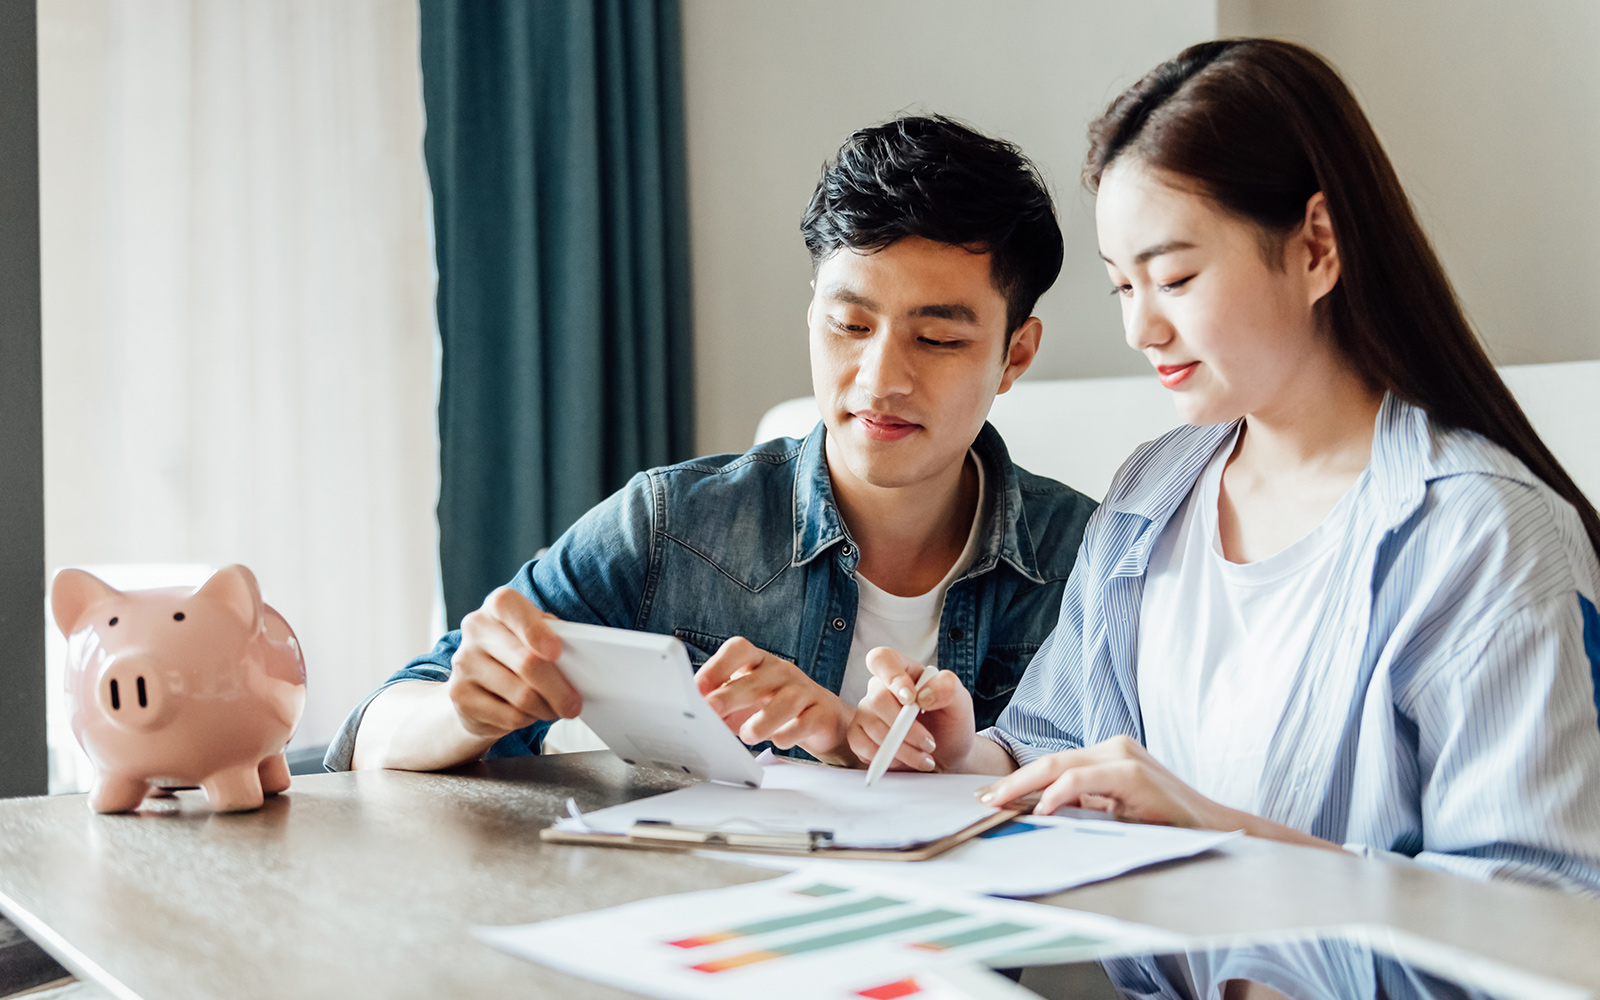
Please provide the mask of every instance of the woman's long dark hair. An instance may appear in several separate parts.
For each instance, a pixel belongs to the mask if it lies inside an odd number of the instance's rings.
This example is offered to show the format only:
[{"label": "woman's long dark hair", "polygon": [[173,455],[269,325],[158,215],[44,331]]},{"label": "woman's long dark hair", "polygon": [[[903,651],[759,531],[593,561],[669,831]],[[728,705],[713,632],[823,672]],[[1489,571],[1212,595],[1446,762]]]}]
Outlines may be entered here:
[{"label": "woman's long dark hair", "polygon": [[1370,385],[1392,392],[1445,423],[1475,431],[1512,453],[1577,511],[1591,543],[1600,556],[1600,516],[1534,430],[1473,333],[1439,261],[1412,210],[1390,162],[1359,105],[1337,72],[1315,52],[1295,44],[1267,39],[1235,39],[1200,43],[1157,67],[1112,102],[1105,114],[1091,125],[1084,183],[1095,192],[1105,170],[1123,155],[1187,179],[1226,210],[1273,233],[1288,233],[1303,223],[1307,202],[1318,190],[1324,193],[1337,244],[1341,276],[1335,288],[1319,303],[1338,347]]}]

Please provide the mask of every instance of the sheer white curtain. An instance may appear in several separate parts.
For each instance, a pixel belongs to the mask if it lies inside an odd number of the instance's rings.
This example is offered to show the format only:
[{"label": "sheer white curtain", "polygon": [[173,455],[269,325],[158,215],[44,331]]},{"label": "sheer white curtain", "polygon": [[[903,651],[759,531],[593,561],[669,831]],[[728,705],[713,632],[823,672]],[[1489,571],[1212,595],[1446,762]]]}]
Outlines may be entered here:
[{"label": "sheer white curtain", "polygon": [[[293,747],[324,743],[359,696],[430,642],[436,581],[435,337],[416,5],[408,0],[42,0],[39,6],[47,547],[49,565],[245,562],[301,637],[308,661],[308,705]],[[59,684],[52,682],[53,743],[62,740]]]}]

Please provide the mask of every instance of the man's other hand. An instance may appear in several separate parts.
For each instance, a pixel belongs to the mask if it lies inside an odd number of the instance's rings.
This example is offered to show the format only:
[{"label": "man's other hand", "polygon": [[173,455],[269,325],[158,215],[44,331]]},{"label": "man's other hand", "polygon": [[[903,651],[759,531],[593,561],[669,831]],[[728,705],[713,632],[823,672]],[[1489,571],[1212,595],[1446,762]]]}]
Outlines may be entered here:
[{"label": "man's other hand", "polygon": [[796,665],[764,651],[741,636],[726,641],[696,674],[697,686],[711,708],[747,745],[768,741],[781,748],[799,746],[821,761],[850,765],[857,764],[845,741],[853,711],[836,695],[816,683]]}]

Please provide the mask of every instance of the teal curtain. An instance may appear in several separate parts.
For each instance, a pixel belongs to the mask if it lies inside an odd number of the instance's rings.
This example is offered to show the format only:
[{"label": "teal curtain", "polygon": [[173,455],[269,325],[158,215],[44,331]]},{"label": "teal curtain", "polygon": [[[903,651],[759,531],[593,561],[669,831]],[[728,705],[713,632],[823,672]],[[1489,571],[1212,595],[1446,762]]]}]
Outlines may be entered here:
[{"label": "teal curtain", "polygon": [[421,54],[427,123],[425,152],[433,193],[442,366],[439,406],[441,485],[438,510],[444,595],[451,628],[525,561],[638,470],[688,457],[693,442],[692,371],[679,10],[675,0],[421,0]]}]

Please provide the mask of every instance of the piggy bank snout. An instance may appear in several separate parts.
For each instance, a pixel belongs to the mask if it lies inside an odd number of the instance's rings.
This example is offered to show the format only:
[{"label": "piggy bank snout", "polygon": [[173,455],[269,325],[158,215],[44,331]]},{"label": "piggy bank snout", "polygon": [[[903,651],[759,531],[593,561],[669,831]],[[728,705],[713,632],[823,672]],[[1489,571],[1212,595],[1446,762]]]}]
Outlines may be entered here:
[{"label": "piggy bank snout", "polygon": [[118,726],[132,730],[150,730],[165,722],[167,702],[171,693],[164,690],[160,675],[151,659],[141,656],[117,658],[102,675],[97,690],[99,707],[107,719]]}]

